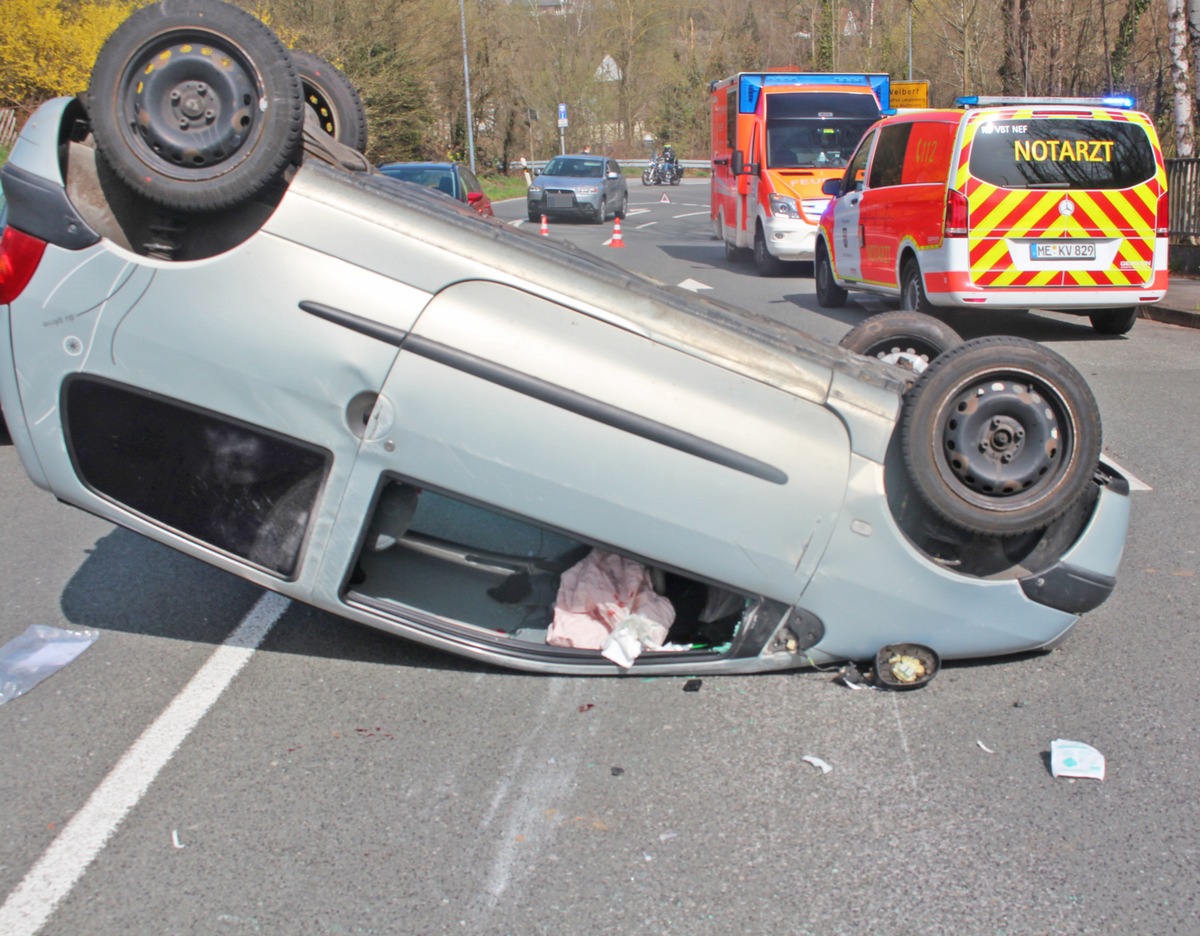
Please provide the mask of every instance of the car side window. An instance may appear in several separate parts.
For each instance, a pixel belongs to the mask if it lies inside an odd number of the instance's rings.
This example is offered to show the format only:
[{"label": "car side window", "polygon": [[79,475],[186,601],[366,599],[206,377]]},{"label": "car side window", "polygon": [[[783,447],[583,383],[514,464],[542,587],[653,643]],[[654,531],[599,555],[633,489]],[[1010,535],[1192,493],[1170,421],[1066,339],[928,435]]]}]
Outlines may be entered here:
[{"label": "car side window", "polygon": [[875,157],[871,165],[869,184],[870,188],[883,188],[901,184],[905,153],[910,135],[913,127],[913,123],[899,123],[885,126],[880,130]]},{"label": "car side window", "polygon": [[478,179],[470,170],[460,167],[460,175],[465,190],[464,199],[467,192],[482,192],[481,184]]},{"label": "car side window", "polygon": [[842,193],[863,191],[866,175],[866,167],[873,143],[877,135],[877,131],[872,131],[864,137],[854,155],[848,164],[844,175],[841,189]]},{"label": "car side window", "polygon": [[904,155],[902,184],[933,183],[943,183],[949,178],[950,164],[957,128],[956,124],[943,122],[915,123]]}]

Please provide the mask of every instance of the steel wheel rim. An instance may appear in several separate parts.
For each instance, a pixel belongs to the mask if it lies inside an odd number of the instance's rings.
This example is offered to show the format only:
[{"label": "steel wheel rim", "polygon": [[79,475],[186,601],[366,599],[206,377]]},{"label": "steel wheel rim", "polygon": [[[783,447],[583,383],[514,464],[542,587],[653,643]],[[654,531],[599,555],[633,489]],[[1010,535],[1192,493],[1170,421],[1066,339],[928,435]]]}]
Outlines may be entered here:
[{"label": "steel wheel rim", "polygon": [[192,31],[167,34],[145,47],[126,65],[118,91],[122,131],[129,146],[142,162],[161,174],[175,179],[200,180],[215,178],[246,158],[252,142],[262,131],[265,101],[257,73],[244,53],[237,47],[221,47],[205,34]]}]

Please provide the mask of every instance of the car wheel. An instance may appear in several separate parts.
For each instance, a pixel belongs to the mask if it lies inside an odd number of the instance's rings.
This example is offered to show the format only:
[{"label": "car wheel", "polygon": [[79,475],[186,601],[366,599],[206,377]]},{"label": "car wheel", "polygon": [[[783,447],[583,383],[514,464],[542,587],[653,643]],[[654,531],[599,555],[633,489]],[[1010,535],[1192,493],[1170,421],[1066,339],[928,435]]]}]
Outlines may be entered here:
[{"label": "car wheel", "polygon": [[1122,335],[1127,333],[1133,328],[1138,316],[1138,311],[1137,307],[1098,310],[1088,315],[1093,328],[1098,334],[1113,335]]},{"label": "car wheel", "polygon": [[910,311],[890,311],[869,317],[850,330],[839,342],[840,346],[854,352],[905,368],[917,374],[923,373],[938,356],[963,342],[962,337],[946,324],[930,316]]},{"label": "car wheel", "polygon": [[818,241],[816,249],[814,264],[814,273],[815,287],[818,304],[825,308],[841,308],[847,303],[848,291],[837,285],[833,273],[828,249],[823,241]]},{"label": "car wheel", "polygon": [[131,15],[104,43],[93,69],[86,103],[97,146],[118,177],[139,194],[156,203],[186,212],[229,208],[248,199],[281,176],[285,168],[300,158],[304,112],[301,82],[285,48],[267,26],[235,6],[213,0],[178,0],[146,7]]},{"label": "car wheel", "polygon": [[758,225],[756,231],[753,252],[754,265],[760,276],[773,276],[779,274],[782,270],[782,264],[767,248],[762,227]]},{"label": "car wheel", "polygon": [[953,525],[976,534],[1011,537],[1041,529],[1068,510],[1088,490],[1101,450],[1101,427],[1097,403],[1082,376],[1064,358],[1034,342],[1015,338],[987,337],[961,343],[935,359],[917,379],[905,398],[900,427],[903,457],[910,482],[934,512]]},{"label": "car wheel", "polygon": [[919,265],[915,259],[908,259],[902,268],[901,281],[901,304],[903,309],[929,314],[933,308],[926,295]]},{"label": "car wheel", "polygon": [[540,223],[541,215],[540,213],[533,211],[528,211],[528,220],[532,223]]},{"label": "car wheel", "polygon": [[606,198],[602,198],[598,207],[596,214],[593,219],[593,223],[598,224],[603,224],[607,218],[607,202]]},{"label": "car wheel", "polygon": [[330,63],[317,55],[299,50],[292,50],[290,54],[300,78],[306,104],[315,112],[324,131],[336,141],[364,153],[367,143],[367,120],[364,107],[358,92],[342,72]]},{"label": "car wheel", "polygon": [[621,219],[623,220],[626,216],[627,206],[627,195],[623,194],[618,208],[614,213],[614,218]]}]

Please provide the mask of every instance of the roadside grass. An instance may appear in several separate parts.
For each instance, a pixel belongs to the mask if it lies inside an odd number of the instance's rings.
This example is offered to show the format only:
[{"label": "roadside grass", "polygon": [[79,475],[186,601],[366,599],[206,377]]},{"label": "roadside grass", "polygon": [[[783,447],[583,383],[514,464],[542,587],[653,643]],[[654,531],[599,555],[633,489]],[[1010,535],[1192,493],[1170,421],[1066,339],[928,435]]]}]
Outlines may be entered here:
[{"label": "roadside grass", "polygon": [[480,183],[484,191],[493,202],[507,199],[522,198],[526,195],[527,187],[522,175],[518,172],[506,176],[498,174],[480,176]]}]

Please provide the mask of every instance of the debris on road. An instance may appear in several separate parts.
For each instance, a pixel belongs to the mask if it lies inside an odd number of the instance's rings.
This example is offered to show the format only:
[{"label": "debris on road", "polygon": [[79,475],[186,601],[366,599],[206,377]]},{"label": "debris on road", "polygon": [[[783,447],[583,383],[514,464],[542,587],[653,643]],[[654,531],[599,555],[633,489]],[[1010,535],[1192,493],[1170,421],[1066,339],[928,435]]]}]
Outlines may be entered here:
[{"label": "debris on road", "polygon": [[0,704],[22,695],[72,661],[98,639],[99,631],[89,629],[70,630],[44,625],[30,625],[23,633],[0,648]]},{"label": "debris on road", "polygon": [[1097,779],[1103,781],[1105,774],[1105,758],[1099,751],[1085,743],[1061,739],[1057,739],[1051,742],[1051,772],[1054,777]]},{"label": "debris on road", "polygon": [[820,770],[822,774],[826,774],[832,770],[832,766],[822,759],[811,755],[802,756],[803,761],[812,765]]}]

